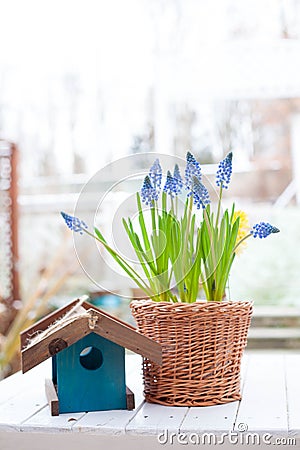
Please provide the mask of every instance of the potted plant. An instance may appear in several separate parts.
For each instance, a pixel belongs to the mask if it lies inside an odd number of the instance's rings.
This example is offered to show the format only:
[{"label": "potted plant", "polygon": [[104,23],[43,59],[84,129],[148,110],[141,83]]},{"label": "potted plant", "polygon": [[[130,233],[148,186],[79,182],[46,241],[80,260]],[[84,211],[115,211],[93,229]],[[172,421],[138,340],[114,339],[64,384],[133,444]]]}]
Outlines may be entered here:
[{"label": "potted plant", "polygon": [[[252,310],[252,301],[233,301],[226,298],[226,288],[233,261],[246,240],[250,238],[264,238],[280,230],[266,222],[257,223],[250,229],[244,212],[235,211],[235,205],[222,211],[223,190],[229,188],[232,172],[232,153],[228,154],[219,164],[216,176],[216,186],[218,190],[218,199],[213,209],[208,191],[203,182],[200,164],[189,151],[183,178],[177,164],[172,172],[168,171],[163,185],[162,169],[157,158],[144,180],[141,190],[137,195],[138,226],[134,225],[130,218],[122,220],[124,227],[139,261],[143,274],[135,269],[125,258],[109,245],[97,227],[92,234],[84,222],[75,217],[62,213],[68,227],[76,232],[85,233],[98,240],[118,263],[144,292],[147,299],[131,301],[131,309],[139,331],[162,344],[163,352],[163,365],[159,366],[147,359],[143,359],[144,393],[147,401],[173,406],[198,406],[219,404],[240,399],[240,367],[242,354],[246,345]],[[181,203],[182,196],[187,197]]]}]

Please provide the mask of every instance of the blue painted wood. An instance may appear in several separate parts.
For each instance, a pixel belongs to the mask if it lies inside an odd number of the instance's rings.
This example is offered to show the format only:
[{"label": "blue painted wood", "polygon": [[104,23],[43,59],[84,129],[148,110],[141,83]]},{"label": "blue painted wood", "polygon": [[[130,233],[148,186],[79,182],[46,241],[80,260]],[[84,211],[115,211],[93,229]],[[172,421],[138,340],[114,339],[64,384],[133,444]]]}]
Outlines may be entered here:
[{"label": "blue painted wood", "polygon": [[[91,333],[56,355],[57,373],[57,383],[60,413],[90,411],[118,409],[126,409],[125,361],[125,349],[118,345],[94,333]],[[81,352],[85,349],[91,347],[95,349],[86,353],[80,357]],[[102,360],[100,355],[96,349],[101,352]]]}]

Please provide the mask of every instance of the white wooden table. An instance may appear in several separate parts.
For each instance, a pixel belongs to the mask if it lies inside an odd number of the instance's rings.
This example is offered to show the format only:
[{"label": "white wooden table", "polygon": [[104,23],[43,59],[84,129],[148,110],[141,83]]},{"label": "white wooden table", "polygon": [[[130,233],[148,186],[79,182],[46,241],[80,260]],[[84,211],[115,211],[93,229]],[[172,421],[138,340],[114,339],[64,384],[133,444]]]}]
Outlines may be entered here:
[{"label": "white wooden table", "polygon": [[[44,379],[51,376],[50,360],[24,374],[18,373],[0,382],[0,450],[7,450],[51,450],[56,449],[73,450],[126,449],[195,448],[199,445],[203,448],[211,448],[209,441],[218,445],[224,440],[220,448],[253,448],[245,444],[246,440],[253,443],[260,439],[260,446],[255,448],[271,448],[280,444],[280,448],[300,448],[300,353],[262,352],[248,351],[243,359],[242,374],[242,383],[243,397],[242,401],[209,407],[188,408],[184,407],[165,407],[144,402],[142,392],[141,369],[141,359],[137,356],[127,356],[127,385],[135,392],[136,407],[135,411],[112,411],[66,414],[51,418],[44,391]],[[233,442],[238,439],[239,444]],[[295,444],[291,439],[297,440]],[[167,437],[167,443],[163,445]]]}]

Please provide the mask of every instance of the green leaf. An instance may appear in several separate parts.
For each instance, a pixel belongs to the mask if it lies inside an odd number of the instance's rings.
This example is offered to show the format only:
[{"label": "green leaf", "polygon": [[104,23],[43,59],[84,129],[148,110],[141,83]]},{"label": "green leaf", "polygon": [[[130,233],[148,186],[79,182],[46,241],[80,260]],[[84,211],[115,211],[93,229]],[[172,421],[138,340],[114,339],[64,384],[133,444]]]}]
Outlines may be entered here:
[{"label": "green leaf", "polygon": [[147,295],[152,298],[156,297],[155,293],[149,287],[140,276],[127,262],[127,261],[108,245],[102,234],[96,226],[94,229],[95,235],[86,231],[84,231],[92,237],[96,237],[99,242],[105,247],[108,252],[115,260],[120,266]]}]

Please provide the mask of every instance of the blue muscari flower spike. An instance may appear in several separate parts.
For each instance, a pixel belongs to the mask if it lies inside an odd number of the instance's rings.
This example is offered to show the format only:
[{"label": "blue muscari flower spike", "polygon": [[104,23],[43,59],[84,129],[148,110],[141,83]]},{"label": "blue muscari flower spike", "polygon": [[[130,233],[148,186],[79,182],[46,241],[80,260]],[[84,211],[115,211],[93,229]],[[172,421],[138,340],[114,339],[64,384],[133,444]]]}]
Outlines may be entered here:
[{"label": "blue muscari flower spike", "polygon": [[221,185],[226,189],[227,189],[230,182],[231,177],[232,173],[232,152],[230,152],[219,164],[218,169],[216,175],[216,182],[217,186],[221,186]]},{"label": "blue muscari flower spike", "polygon": [[159,193],[160,193],[162,177],[162,169],[159,162],[159,159],[156,159],[150,169],[149,174],[150,179],[152,183],[152,185],[156,192],[158,198]]},{"label": "blue muscari flower spike", "polygon": [[170,171],[168,171],[166,181],[164,186],[163,191],[169,195],[173,198],[174,198],[174,194],[177,195],[177,191],[176,182],[172,175]]},{"label": "blue muscari flower spike", "polygon": [[153,186],[151,182],[150,177],[147,175],[144,180],[143,185],[141,191],[141,196],[142,200],[146,205],[150,204],[152,208],[153,204],[153,200],[158,200],[158,194],[156,190]]},{"label": "blue muscari flower spike", "polygon": [[173,177],[174,183],[176,186],[176,195],[180,193],[181,193],[182,187],[183,187],[183,183],[179,168],[178,164],[176,164],[174,168]]},{"label": "blue muscari flower spike", "polygon": [[202,177],[201,171],[201,167],[199,163],[192,154],[193,153],[187,152],[186,158],[187,164],[186,162],[185,177],[185,183],[187,188],[190,190],[193,184],[193,177],[197,177],[197,178],[200,182]]},{"label": "blue muscari flower spike", "polygon": [[263,238],[265,238],[271,234],[280,232],[280,230],[269,223],[264,222],[260,222],[260,223],[255,224],[250,232],[253,236],[254,238],[258,237],[262,239]]},{"label": "blue muscari flower spike", "polygon": [[201,206],[204,210],[206,207],[206,205],[210,203],[210,200],[207,188],[204,185],[197,177],[193,177],[193,184],[191,190],[188,195],[188,197],[192,195],[193,197],[193,201],[197,208],[199,210]]},{"label": "blue muscari flower spike", "polygon": [[88,227],[85,222],[78,218],[67,214],[63,212],[61,212],[61,214],[66,224],[71,230],[75,232],[80,232],[78,233],[83,234],[84,229],[87,229]]}]

